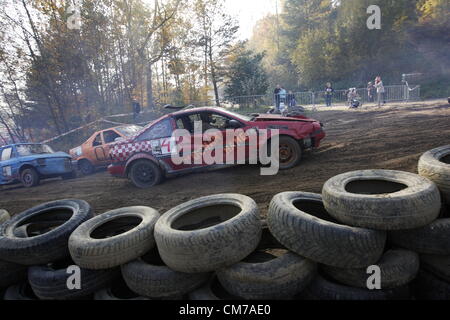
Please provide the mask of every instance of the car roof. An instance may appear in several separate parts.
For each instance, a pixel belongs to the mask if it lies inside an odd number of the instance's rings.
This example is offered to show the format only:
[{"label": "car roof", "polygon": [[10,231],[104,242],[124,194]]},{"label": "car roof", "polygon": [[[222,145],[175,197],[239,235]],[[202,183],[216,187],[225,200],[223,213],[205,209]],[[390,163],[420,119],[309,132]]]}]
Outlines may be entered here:
[{"label": "car roof", "polygon": [[1,146],[0,147],[0,148],[4,148],[17,146],[24,145],[41,145],[44,143],[14,143],[16,144],[12,144]]},{"label": "car roof", "polygon": [[220,111],[224,113],[229,113],[227,109],[219,107],[197,107],[199,108],[195,108],[183,109],[183,110],[168,114],[167,116],[179,116],[185,114],[191,113],[208,111],[211,112],[215,112]]}]

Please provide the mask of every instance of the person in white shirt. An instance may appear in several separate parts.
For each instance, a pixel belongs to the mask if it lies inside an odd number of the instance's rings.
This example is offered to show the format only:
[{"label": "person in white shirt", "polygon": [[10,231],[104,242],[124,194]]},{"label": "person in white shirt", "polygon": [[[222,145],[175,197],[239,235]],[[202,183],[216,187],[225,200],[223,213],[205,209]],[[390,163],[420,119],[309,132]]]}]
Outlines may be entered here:
[{"label": "person in white shirt", "polygon": [[381,107],[381,101],[383,101],[383,104],[386,104],[385,93],[385,88],[383,84],[383,82],[380,76],[377,76],[375,80],[375,85],[374,85],[377,90],[378,106]]}]

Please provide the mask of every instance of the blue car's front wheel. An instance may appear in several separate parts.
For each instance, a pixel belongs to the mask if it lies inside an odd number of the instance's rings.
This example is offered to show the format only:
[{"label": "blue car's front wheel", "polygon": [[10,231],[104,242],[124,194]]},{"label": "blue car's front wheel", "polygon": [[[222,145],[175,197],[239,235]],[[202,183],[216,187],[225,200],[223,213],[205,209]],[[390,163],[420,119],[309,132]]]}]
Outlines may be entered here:
[{"label": "blue car's front wheel", "polygon": [[40,180],[39,174],[37,172],[34,168],[27,168],[21,172],[21,181],[24,187],[28,188],[36,186],[39,184]]}]

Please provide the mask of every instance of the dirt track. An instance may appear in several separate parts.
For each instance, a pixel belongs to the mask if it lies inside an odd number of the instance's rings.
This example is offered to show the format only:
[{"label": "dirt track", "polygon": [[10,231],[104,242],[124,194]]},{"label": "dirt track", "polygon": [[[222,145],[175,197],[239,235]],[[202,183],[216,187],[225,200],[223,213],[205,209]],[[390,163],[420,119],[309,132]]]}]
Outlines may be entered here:
[{"label": "dirt track", "polygon": [[222,193],[243,193],[255,199],[260,206],[262,215],[266,214],[269,202],[276,193],[297,190],[313,192],[320,192],[324,182],[333,176],[347,171],[378,168],[417,172],[417,162],[423,152],[442,145],[450,144],[450,107],[445,101],[424,104],[420,103],[404,105],[398,105],[355,111],[342,109],[336,110],[314,110],[312,116],[325,124],[327,136],[319,150],[306,154],[300,166],[291,170],[280,172],[277,176],[269,177],[260,176],[260,168],[244,166],[213,172],[189,175],[168,180],[163,184],[150,190],[138,190],[126,180],[113,178],[106,172],[101,172],[95,175],[71,181],[52,180],[42,182],[41,186],[31,189],[25,189],[19,186],[0,187],[0,208],[5,208],[13,214],[47,201],[68,198],[79,198],[90,202],[97,214],[119,207],[137,205],[151,206],[163,212],[185,201],[206,195]]}]

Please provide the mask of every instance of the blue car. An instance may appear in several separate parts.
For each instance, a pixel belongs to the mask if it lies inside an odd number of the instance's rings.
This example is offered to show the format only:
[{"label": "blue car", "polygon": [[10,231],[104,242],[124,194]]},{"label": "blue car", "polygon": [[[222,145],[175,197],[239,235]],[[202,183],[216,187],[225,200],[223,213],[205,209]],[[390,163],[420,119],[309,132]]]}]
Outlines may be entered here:
[{"label": "blue car", "polygon": [[12,183],[21,182],[25,187],[29,188],[38,185],[41,179],[60,177],[67,179],[73,178],[75,174],[70,155],[63,152],[54,152],[48,145],[42,144],[21,143],[0,147],[0,185],[10,184]]}]

